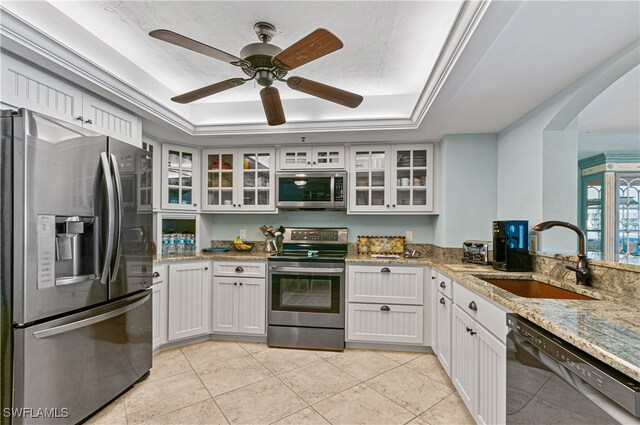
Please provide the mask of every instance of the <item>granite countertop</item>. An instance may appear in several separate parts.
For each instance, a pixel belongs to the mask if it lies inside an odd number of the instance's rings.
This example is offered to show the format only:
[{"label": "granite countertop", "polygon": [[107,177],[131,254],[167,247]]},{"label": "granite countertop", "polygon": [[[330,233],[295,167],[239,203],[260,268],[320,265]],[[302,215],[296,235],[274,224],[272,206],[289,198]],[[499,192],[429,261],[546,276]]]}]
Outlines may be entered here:
[{"label": "granite countertop", "polygon": [[[555,335],[563,339],[634,379],[640,382],[640,300],[624,298],[618,294],[594,288],[579,288],[574,285],[554,280],[544,275],[533,273],[510,273],[497,271],[488,266],[460,263],[445,263],[429,257],[389,259],[374,259],[369,256],[350,253],[345,261],[352,264],[427,265],[445,274],[466,287],[475,291],[527,319]],[[518,296],[482,280],[482,278],[514,278],[518,279],[531,278],[596,298],[596,300],[574,300],[526,298]],[[154,262],[209,260],[266,261],[269,255],[265,252],[239,252],[234,250],[224,253],[201,253],[193,255],[174,256],[157,258]]]},{"label": "granite countertop", "polygon": [[[367,255],[350,254],[346,259],[347,263],[379,264],[427,265],[444,274],[466,287],[479,293],[536,324],[546,330],[572,344],[637,381],[640,381],[640,299],[625,299],[618,294],[595,288],[582,288],[552,279],[547,276],[530,272],[526,273],[510,273],[497,271],[488,266],[460,263],[446,264],[427,257],[404,259],[373,259]],[[521,279],[532,278],[556,286],[596,298],[596,300],[541,299],[520,297],[482,280],[481,278],[512,278]]]},{"label": "granite countertop", "polygon": [[264,261],[268,258],[269,254],[265,252],[255,251],[249,251],[247,252],[230,250],[226,252],[202,252],[191,254],[182,254],[168,255],[164,256],[160,255],[156,256],[153,261],[155,263],[175,262],[186,261],[209,260],[227,260],[231,261],[235,260],[244,261]]}]

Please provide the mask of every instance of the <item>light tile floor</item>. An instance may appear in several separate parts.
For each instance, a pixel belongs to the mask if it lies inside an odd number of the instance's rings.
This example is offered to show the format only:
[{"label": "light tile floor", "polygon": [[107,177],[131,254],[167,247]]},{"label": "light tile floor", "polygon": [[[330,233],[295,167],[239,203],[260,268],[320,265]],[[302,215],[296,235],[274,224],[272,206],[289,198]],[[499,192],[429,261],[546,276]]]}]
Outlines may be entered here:
[{"label": "light tile floor", "polygon": [[272,424],[355,424],[470,425],[474,422],[434,355],[428,354],[346,349],[343,353],[267,348],[266,344],[208,341],[162,352],[155,356],[150,376],[91,418],[88,424]]}]

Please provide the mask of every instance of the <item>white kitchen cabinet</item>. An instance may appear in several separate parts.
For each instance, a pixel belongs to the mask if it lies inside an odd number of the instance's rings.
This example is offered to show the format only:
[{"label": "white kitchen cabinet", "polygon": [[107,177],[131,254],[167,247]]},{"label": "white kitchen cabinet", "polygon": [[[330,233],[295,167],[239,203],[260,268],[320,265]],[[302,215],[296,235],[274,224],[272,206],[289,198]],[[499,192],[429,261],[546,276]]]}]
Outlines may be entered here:
[{"label": "white kitchen cabinet", "polygon": [[211,280],[210,262],[196,262],[194,263],[182,263],[169,266],[169,306],[168,310],[169,314],[168,339],[170,341],[201,335],[208,334],[210,329]]},{"label": "white kitchen cabinet", "polygon": [[452,328],[451,324],[452,320],[452,301],[441,292],[439,290],[436,297],[436,304],[434,307],[436,310],[436,335],[437,339],[436,344],[438,348],[437,357],[447,375],[451,376],[451,340]]},{"label": "white kitchen cabinet", "polygon": [[451,279],[447,276],[441,273],[437,273],[437,289],[450,299],[453,299],[453,285]]},{"label": "white kitchen cabinet", "polygon": [[359,265],[349,266],[348,271],[349,292],[348,297],[348,302],[375,303],[408,304],[423,305],[424,275],[424,267],[395,266],[380,264],[382,265]]},{"label": "white kitchen cabinet", "polygon": [[[152,211],[156,211],[160,210],[161,203],[160,199],[161,195],[162,179],[161,175],[162,159],[162,150],[160,142],[143,135],[142,142],[142,148],[148,151],[151,156],[151,180],[148,173],[143,179],[141,175],[138,181],[139,201],[140,208],[144,208],[146,212],[150,206]],[[140,168],[143,169],[142,165]]]},{"label": "white kitchen cabinet", "polygon": [[261,262],[214,261],[212,324],[211,328],[212,332],[221,332],[264,335],[266,331],[266,264]]},{"label": "white kitchen cabinet", "polygon": [[375,146],[351,146],[350,153],[349,206],[349,212],[390,212],[390,194],[389,190],[390,180],[389,171],[390,159],[390,150],[388,146],[379,145]]},{"label": "white kitchen cabinet", "polygon": [[453,339],[452,380],[458,392],[478,424],[505,424],[506,417],[506,346],[469,315],[459,305],[454,305],[453,320]]},{"label": "white kitchen cabinet", "polygon": [[409,305],[348,303],[347,336],[349,340],[354,341],[397,343],[408,343],[419,344],[423,342],[423,306]]},{"label": "white kitchen cabinet", "polygon": [[438,354],[437,337],[437,322],[438,302],[438,298],[437,273],[435,269],[431,269],[429,279],[430,301],[430,306],[429,311],[431,331],[431,338],[430,342],[431,348],[436,355]]},{"label": "white kitchen cabinet", "polygon": [[266,331],[266,283],[264,278],[247,278],[214,276],[213,287],[212,332],[225,332],[263,335]]},{"label": "white kitchen cabinet", "polygon": [[25,108],[84,127],[88,129],[123,141],[141,147],[141,121],[139,117],[92,94],[61,78],[19,60],[9,54],[2,54],[2,86],[1,95],[3,103]]},{"label": "white kitchen cabinet", "polygon": [[344,169],[345,165],[345,146],[306,146],[304,147],[283,147],[279,149],[280,156],[279,168],[283,170],[300,169],[322,169],[326,168],[335,169]]},{"label": "white kitchen cabinet", "polygon": [[155,350],[167,342],[168,308],[167,283],[168,285],[167,266],[162,265],[156,266],[154,264],[153,271],[152,300],[152,349]]},{"label": "white kitchen cabinet", "polygon": [[162,144],[162,165],[161,169],[162,175],[162,208],[168,210],[176,210],[195,211],[198,207],[198,190],[197,186],[199,179],[198,169],[199,167],[199,149],[176,145]]},{"label": "white kitchen cabinet", "polygon": [[85,91],[83,92],[82,111],[83,127],[99,133],[111,136],[117,139],[137,146],[141,146],[141,122],[140,118],[109,103]]},{"label": "white kitchen cabinet", "polygon": [[231,212],[238,212],[275,211],[275,150],[271,148],[259,149],[207,149],[202,151],[202,211]]},{"label": "white kitchen cabinet", "polygon": [[419,145],[396,145],[392,146],[391,183],[391,210],[399,212],[433,212],[434,187],[433,180],[433,144],[421,144]]},{"label": "white kitchen cabinet", "polygon": [[434,187],[434,171],[433,144],[412,144],[410,145],[396,145],[352,146],[350,150],[349,169],[350,173],[349,192],[349,213],[428,213],[433,212]]},{"label": "white kitchen cabinet", "polygon": [[[475,375],[477,372],[474,360],[470,359],[471,355],[477,349],[475,348],[477,338],[473,337],[478,332],[472,329],[476,327],[474,320],[462,311],[458,305],[453,305],[452,328],[452,354],[451,365],[452,371],[451,376],[453,383],[457,390],[460,396],[470,412],[473,412],[474,388],[476,379]],[[474,332],[473,336],[469,333]]]}]

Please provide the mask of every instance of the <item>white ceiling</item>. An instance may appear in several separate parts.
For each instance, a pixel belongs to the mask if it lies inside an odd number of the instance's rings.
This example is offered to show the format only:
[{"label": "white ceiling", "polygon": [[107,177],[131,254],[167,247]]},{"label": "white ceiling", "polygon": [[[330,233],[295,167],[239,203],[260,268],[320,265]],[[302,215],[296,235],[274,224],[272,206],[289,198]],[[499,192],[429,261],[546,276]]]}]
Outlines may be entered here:
[{"label": "white ceiling", "polygon": [[[142,110],[145,131],[162,138],[201,144],[228,143],[231,136],[242,143],[293,143],[305,135],[309,142],[336,142],[410,140],[439,140],[444,134],[467,133],[494,133],[500,131],[640,37],[640,1],[492,1],[422,119],[409,128],[388,126],[383,119],[407,117],[432,72],[432,68],[460,6],[459,2],[421,1],[417,2],[373,1],[351,2],[119,2],[54,2],[55,7],[43,2],[3,2],[3,6],[185,118],[197,125],[224,123],[189,135],[170,127],[163,116]],[[271,128],[255,126],[265,120],[252,84],[210,98],[190,108],[173,104],[168,99],[175,94],[237,75],[237,68],[152,39],[145,34],[156,27],[170,28],[237,55],[242,45],[255,41],[252,25],[259,20],[269,20],[280,30],[273,42],[283,48],[318,27],[327,27],[343,40],[346,48],[299,68],[293,73],[365,95],[365,100],[359,109],[353,110],[282,89],[287,119],[314,122],[313,131],[294,124]],[[223,124],[246,122],[241,140],[225,132]],[[332,125],[357,119],[367,120],[368,125],[354,129]]]},{"label": "white ceiling", "polygon": [[[361,108],[353,110],[289,89],[285,84],[277,83],[289,121],[330,120],[409,117],[416,103],[456,16],[461,2],[266,2],[210,1],[206,2],[156,1],[117,2],[111,1],[80,2],[56,1],[52,5],[160,82],[175,95],[233,77],[245,77],[241,70],[223,62],[148,37],[149,30],[161,28],[169,29],[236,55],[246,44],[258,42],[252,26],[260,20],[275,24],[278,32],[271,42],[284,49],[320,26],[326,28],[343,40],[344,48],[293,71],[290,75],[298,75],[361,94],[366,98]],[[192,121],[198,124],[214,124],[264,122],[265,118],[259,98],[259,86],[250,83],[203,99],[191,107]],[[301,98],[306,101],[288,101]]]}]

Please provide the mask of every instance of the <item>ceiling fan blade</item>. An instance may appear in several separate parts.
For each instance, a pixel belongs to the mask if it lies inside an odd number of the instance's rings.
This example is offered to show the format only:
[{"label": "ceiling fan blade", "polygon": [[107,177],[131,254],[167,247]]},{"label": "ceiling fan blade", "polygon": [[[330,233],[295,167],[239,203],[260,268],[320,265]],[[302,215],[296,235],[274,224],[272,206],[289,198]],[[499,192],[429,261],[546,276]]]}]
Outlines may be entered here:
[{"label": "ceiling fan blade", "polygon": [[327,85],[300,77],[291,77],[287,79],[287,85],[293,89],[299,91],[351,108],[355,108],[359,106],[363,100],[363,96],[343,90]]},{"label": "ceiling fan blade", "polygon": [[286,121],[280,97],[277,88],[273,87],[265,87],[260,92],[262,102],[267,119],[268,125],[273,126],[284,124]]},{"label": "ceiling fan blade", "polygon": [[214,94],[242,85],[245,81],[240,78],[234,78],[212,84],[174,97],[171,100],[175,102],[184,104],[189,103]]},{"label": "ceiling fan blade", "polygon": [[150,36],[155,38],[193,51],[234,65],[245,63],[244,60],[231,54],[225,52],[208,45],[169,30],[163,29],[159,29],[149,32]]},{"label": "ceiling fan blade", "polygon": [[337,37],[326,29],[320,28],[301,39],[272,58],[272,63],[279,68],[289,71],[298,67],[342,48],[343,44]]}]

